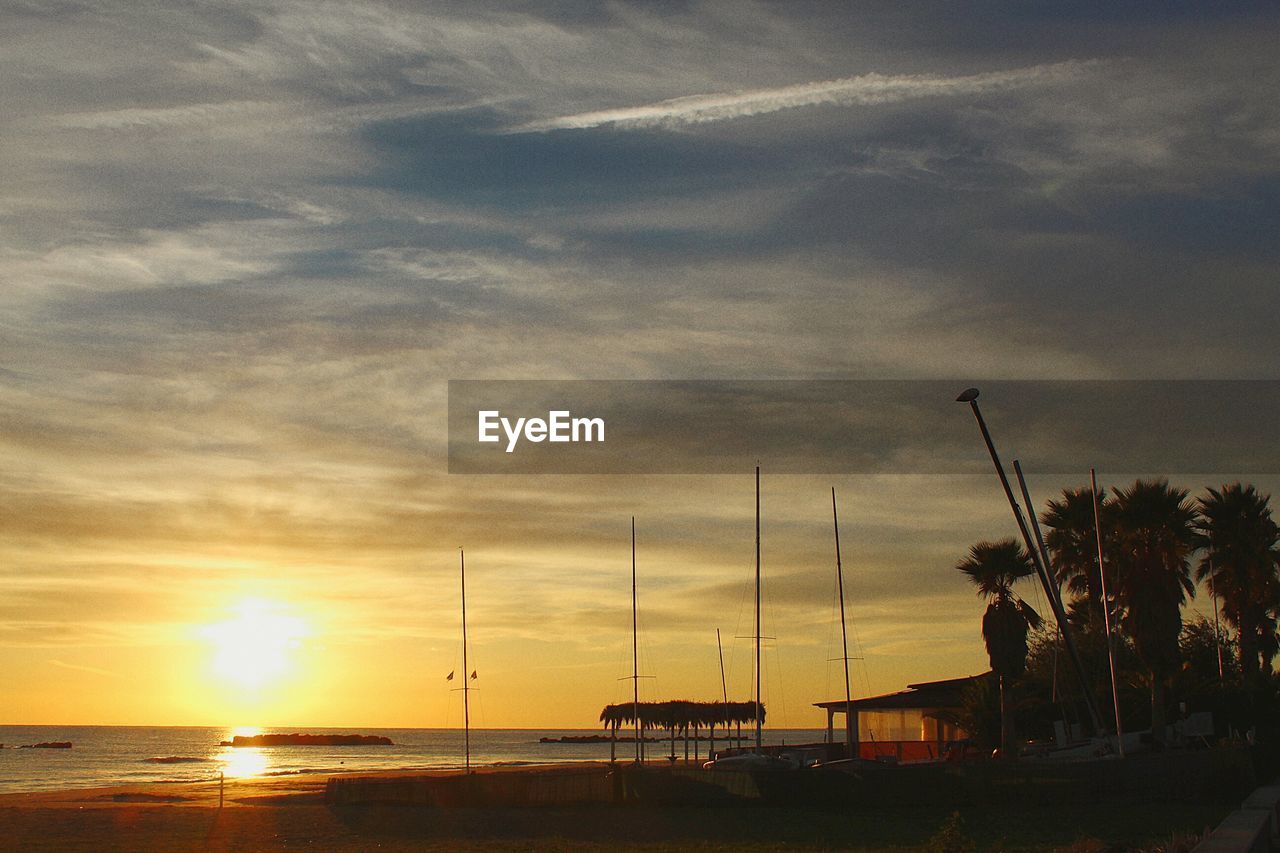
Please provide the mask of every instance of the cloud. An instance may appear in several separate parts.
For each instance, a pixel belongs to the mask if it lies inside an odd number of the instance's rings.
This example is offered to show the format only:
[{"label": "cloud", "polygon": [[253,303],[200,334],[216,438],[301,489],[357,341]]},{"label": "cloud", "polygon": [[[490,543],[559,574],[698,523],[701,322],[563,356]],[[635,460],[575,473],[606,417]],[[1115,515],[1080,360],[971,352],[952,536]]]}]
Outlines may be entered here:
[{"label": "cloud", "polygon": [[[326,643],[352,650],[353,674],[455,637],[457,544],[475,567],[477,636],[519,676],[534,641],[557,666],[594,661],[593,649],[627,641],[627,518],[641,516],[641,600],[658,640],[712,666],[714,647],[700,647],[751,578],[751,492],[748,477],[452,477],[443,472],[446,378],[1045,378],[1274,377],[1280,343],[1273,333],[1279,113],[1275,18],[1057,5],[1052,10],[975,5],[688,2],[362,4],[218,0],[186,8],[110,3],[11,6],[0,13],[0,93],[10,120],[0,190],[0,261],[4,266],[0,441],[6,451],[3,563],[15,592],[0,613],[0,666],[17,673],[40,644],[110,647],[58,658],[127,673],[121,646],[164,648],[242,587],[313,606]],[[879,690],[981,666],[980,603],[949,567],[971,542],[1010,532],[1008,510],[991,477],[838,478],[852,611],[864,627]],[[766,565],[780,634],[810,650],[831,584],[829,478],[766,478]],[[1037,435],[1071,442],[1084,417],[1060,424],[1003,415],[989,386],[1000,449],[1016,456]],[[1026,457],[1038,499],[1082,479],[1039,472]],[[945,422],[983,465],[971,424],[958,406]]]},{"label": "cloud", "polygon": [[86,672],[112,678],[118,678],[119,674],[108,670],[95,667],[65,662],[57,659],[49,659],[47,663],[54,666],[75,671]]},{"label": "cloud", "polygon": [[278,109],[279,105],[266,102],[246,101],[184,105],[179,107],[157,108],[126,108],[111,110],[69,114],[54,117],[50,122],[54,127],[66,129],[101,130],[205,126],[231,121],[238,121]]},{"label": "cloud", "polygon": [[886,75],[874,73],[854,77],[742,92],[688,96],[640,106],[588,112],[525,123],[512,130],[520,132],[591,128],[610,125],[626,128],[675,127],[743,118],[810,106],[825,105],[847,106],[888,104],[923,98],[983,95],[1030,86],[1060,83],[1077,79],[1086,72],[1098,68],[1097,63],[1072,61],[1017,69],[954,77],[926,75]]}]

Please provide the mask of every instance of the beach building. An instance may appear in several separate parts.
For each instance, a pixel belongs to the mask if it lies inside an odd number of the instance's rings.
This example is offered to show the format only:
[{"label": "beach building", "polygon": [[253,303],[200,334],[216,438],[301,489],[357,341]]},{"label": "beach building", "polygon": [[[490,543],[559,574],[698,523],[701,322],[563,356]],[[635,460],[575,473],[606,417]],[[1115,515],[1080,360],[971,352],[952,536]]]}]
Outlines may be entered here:
[{"label": "beach building", "polygon": [[[967,738],[968,734],[957,724],[965,689],[990,674],[911,684],[901,691],[852,701],[849,706],[854,716],[852,731],[858,757],[903,762],[935,760],[942,758],[947,744]],[[838,700],[814,703],[827,712],[827,742],[836,742],[838,734],[845,730],[844,721],[837,727],[835,717],[846,713],[846,701]]]}]

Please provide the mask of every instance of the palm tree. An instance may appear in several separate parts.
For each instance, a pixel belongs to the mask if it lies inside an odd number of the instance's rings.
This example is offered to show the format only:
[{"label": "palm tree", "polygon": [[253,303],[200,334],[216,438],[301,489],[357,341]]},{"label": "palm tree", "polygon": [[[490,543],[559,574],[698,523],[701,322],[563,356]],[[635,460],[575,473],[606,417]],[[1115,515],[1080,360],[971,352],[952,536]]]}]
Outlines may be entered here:
[{"label": "palm tree", "polygon": [[956,569],[966,574],[977,587],[978,595],[989,602],[982,621],[982,632],[992,668],[1000,680],[1001,752],[1004,757],[1011,759],[1017,755],[1012,712],[1012,682],[1024,673],[1026,666],[1029,630],[1040,626],[1042,619],[1029,605],[1014,594],[1013,586],[1017,581],[1034,574],[1034,566],[1023,547],[1010,538],[996,542],[982,541],[971,547],[968,557],[956,565]]},{"label": "palm tree", "polygon": [[1280,577],[1276,574],[1280,553],[1280,528],[1273,519],[1269,505],[1270,495],[1259,494],[1253,485],[1243,486],[1239,482],[1216,489],[1208,488],[1208,496],[1198,500],[1201,521],[1199,527],[1206,552],[1197,567],[1196,579],[1209,581],[1212,594],[1221,601],[1223,617],[1238,633],[1241,673],[1247,683],[1256,682],[1261,672],[1270,672],[1272,659],[1276,653],[1276,621],[1280,606]]},{"label": "palm tree", "polygon": [[1116,490],[1108,517],[1104,522],[1116,556],[1116,597],[1123,613],[1121,624],[1133,640],[1138,655],[1150,673],[1152,736],[1157,743],[1163,742],[1166,683],[1180,666],[1181,605],[1195,592],[1190,573],[1190,558],[1198,543],[1196,526],[1199,516],[1185,489],[1172,487],[1164,478],[1152,481],[1136,481],[1128,490]]},{"label": "palm tree", "polygon": [[[1087,487],[1073,489],[1063,489],[1061,500],[1050,501],[1040,519],[1047,529],[1045,543],[1051,554],[1058,584],[1065,585],[1075,599],[1087,601],[1090,608],[1101,615],[1100,577],[1092,490]],[[1106,490],[1099,490],[1099,507],[1105,512],[1110,506]]]}]

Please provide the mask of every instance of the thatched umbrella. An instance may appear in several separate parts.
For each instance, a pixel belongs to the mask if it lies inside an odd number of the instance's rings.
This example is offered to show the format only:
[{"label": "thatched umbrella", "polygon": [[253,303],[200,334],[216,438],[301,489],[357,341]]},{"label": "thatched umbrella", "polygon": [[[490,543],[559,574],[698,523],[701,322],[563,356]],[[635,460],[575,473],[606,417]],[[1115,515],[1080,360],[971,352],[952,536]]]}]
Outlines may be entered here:
[{"label": "thatched umbrella", "polygon": [[[693,725],[696,739],[698,729],[704,726],[711,728],[718,724],[727,730],[731,724],[737,724],[740,739],[741,724],[756,722],[756,704],[752,702],[704,702],[685,700],[673,700],[662,702],[623,703],[604,706],[600,714],[600,721],[612,732],[611,761],[615,760],[617,731],[622,724],[633,724],[638,712],[642,731],[652,728],[660,728],[669,730],[674,757],[675,731],[679,729],[685,732],[687,757],[688,728]],[[759,708],[759,718],[763,723],[766,711],[762,703]]]}]

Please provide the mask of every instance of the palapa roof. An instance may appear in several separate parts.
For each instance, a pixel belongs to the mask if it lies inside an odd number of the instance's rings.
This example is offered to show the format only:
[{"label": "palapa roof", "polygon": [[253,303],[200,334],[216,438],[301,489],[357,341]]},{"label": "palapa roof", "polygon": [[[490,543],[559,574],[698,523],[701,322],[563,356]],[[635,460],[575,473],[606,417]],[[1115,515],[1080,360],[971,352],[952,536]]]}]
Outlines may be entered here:
[{"label": "palapa roof", "polygon": [[[959,709],[962,704],[964,691],[968,686],[988,677],[990,673],[980,675],[911,684],[902,691],[854,700],[848,705],[856,711],[915,709]],[[846,703],[842,700],[813,703],[818,707],[828,710],[844,711]]]},{"label": "palapa roof", "polygon": [[[754,702],[740,702],[672,700],[672,701],[655,702],[623,703],[608,705],[601,711],[600,720],[607,726],[616,723],[634,723],[637,709],[644,728],[698,725],[702,726],[714,723],[718,725],[754,723],[756,718],[756,706]],[[762,722],[767,711],[761,702],[758,713]]]}]

